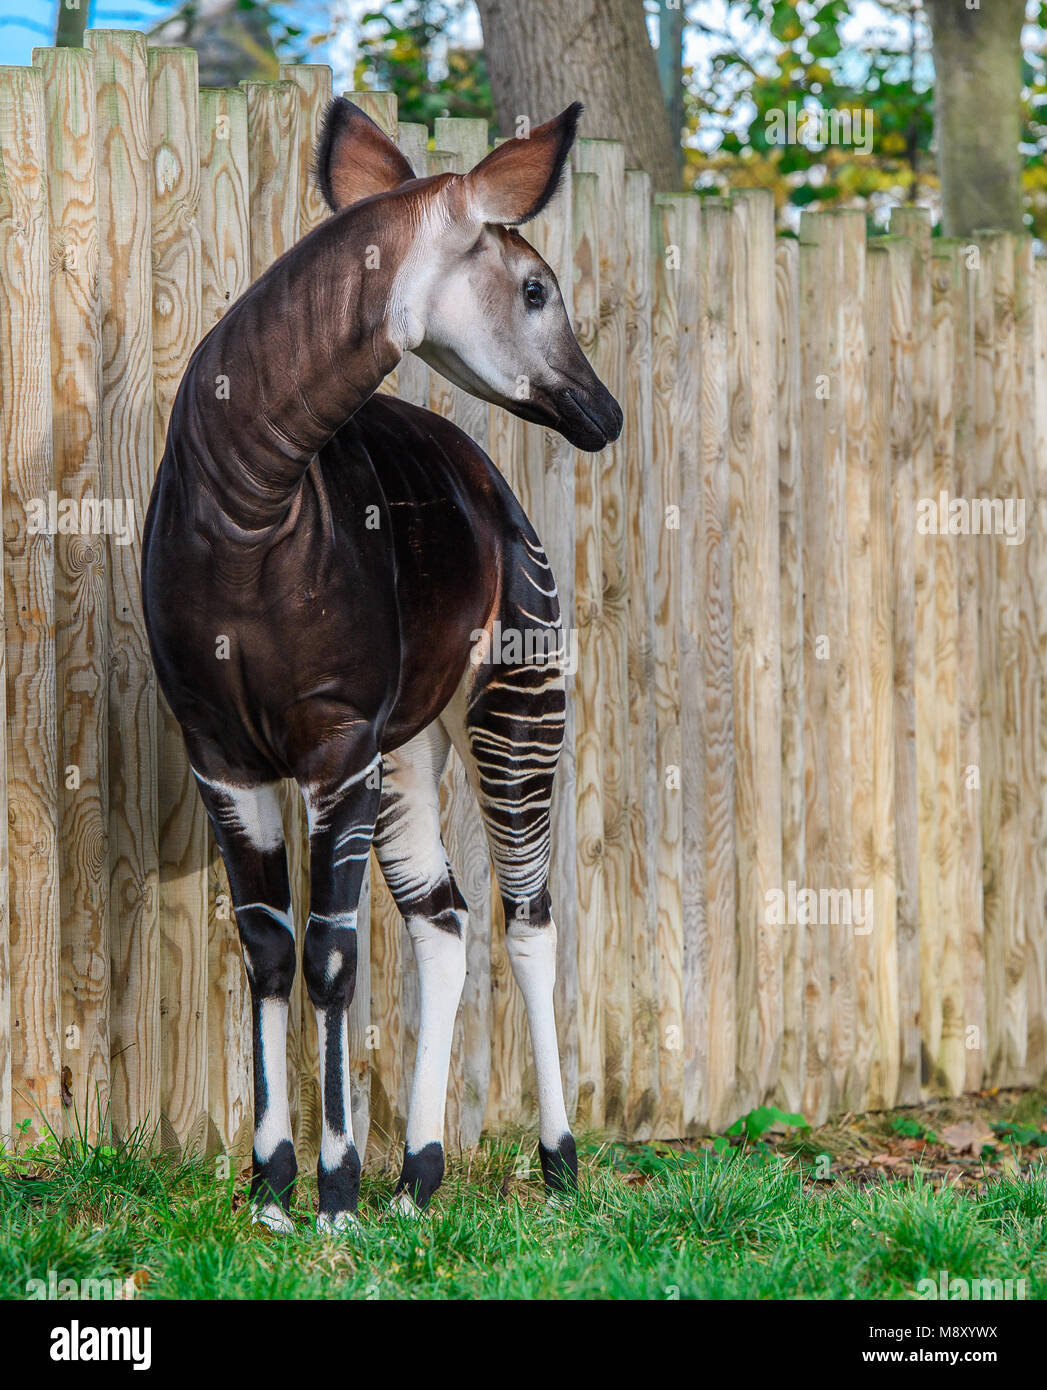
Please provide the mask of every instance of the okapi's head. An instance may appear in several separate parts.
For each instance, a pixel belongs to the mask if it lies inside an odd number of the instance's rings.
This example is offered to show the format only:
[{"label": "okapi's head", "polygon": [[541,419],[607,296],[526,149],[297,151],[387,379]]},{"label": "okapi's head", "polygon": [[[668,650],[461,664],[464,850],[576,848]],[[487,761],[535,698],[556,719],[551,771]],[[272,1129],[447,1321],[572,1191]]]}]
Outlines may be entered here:
[{"label": "okapi's head", "polygon": [[390,310],[400,342],[461,388],[533,422],[555,428],[576,447],[595,452],[619,436],[622,410],[592,369],[574,336],[555,275],[515,228],[538,214],[555,193],[574,138],[581,107],[577,102],[524,139],[507,140],[468,173],[418,179],[394,143],[355,105],[340,97],[330,105],[316,150],[315,176],[326,201],[336,213],[366,200],[382,199],[382,225],[393,248],[395,265],[390,287]]}]

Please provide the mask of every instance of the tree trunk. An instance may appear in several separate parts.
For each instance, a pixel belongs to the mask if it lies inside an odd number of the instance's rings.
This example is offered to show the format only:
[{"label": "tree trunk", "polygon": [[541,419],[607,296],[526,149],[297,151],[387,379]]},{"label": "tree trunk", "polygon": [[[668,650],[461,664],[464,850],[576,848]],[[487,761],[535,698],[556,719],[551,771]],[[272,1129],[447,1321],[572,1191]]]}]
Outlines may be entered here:
[{"label": "tree trunk", "polygon": [[88,15],[89,0],[59,0],[59,7],[56,30],[55,46],[81,47],[84,43],[84,37]]},{"label": "tree trunk", "polygon": [[483,28],[486,58],[500,134],[514,136],[519,116],[525,116],[532,126],[550,118],[576,99],[587,107],[579,134],[623,141],[627,166],[646,169],[656,191],[678,190],[673,138],[661,90],[656,59],[648,35],[641,0],[477,0]]},{"label": "tree trunk", "polygon": [[936,126],[943,205],[943,232],[949,236],[965,236],[977,229],[996,228],[1018,232],[1022,230],[1020,133],[1021,35],[1026,0],[991,0],[982,8],[966,8],[978,0],[928,0],[933,42]]}]

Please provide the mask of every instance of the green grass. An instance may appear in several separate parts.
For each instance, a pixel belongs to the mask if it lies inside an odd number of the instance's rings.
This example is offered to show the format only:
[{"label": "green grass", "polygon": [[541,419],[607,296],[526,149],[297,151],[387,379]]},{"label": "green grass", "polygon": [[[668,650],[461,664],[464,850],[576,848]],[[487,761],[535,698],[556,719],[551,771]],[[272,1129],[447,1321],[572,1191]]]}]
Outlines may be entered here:
[{"label": "green grass", "polygon": [[[386,1172],[364,1173],[360,1229],[341,1239],[323,1239],[314,1234],[315,1184],[300,1179],[294,1236],[279,1237],[250,1225],[243,1179],[217,1180],[213,1162],[151,1158],[139,1148],[87,1149],[71,1144],[17,1160],[0,1158],[0,1298],[23,1298],[29,1278],[135,1278],[139,1298],[640,1298],[912,1298],[918,1281],[946,1269],[950,1277],[1024,1279],[1029,1299],[1047,1292],[1047,1163],[1039,1158],[1018,1173],[990,1177],[977,1192],[933,1184],[918,1172],[912,1180],[857,1185],[846,1180],[813,1183],[799,1158],[734,1149],[724,1155],[660,1146],[582,1145],[582,1189],[567,1209],[546,1209],[532,1144],[487,1141],[467,1163],[454,1163],[430,1212],[419,1222],[386,1214],[394,1180]],[[521,1159],[529,1160],[533,1176],[521,1177]]]}]

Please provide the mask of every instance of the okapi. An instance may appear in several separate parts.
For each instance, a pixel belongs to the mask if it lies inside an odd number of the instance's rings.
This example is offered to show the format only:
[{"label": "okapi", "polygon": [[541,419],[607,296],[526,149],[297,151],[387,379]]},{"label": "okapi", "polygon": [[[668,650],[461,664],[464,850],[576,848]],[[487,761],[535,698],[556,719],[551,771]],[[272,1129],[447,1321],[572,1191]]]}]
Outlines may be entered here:
[{"label": "okapi", "polygon": [[[565,701],[557,588],[542,547],[522,508],[486,454],[448,420],[374,391],[408,350],[462,388],[595,452],[620,435],[623,414],[578,347],[552,270],[513,228],[538,214],[556,190],[575,134],[580,105],[489,154],[469,174],[417,178],[397,148],[354,104],[339,98],[329,106],[315,153],[315,178],[334,214],[270,266],[195,349],[178,391],[145,526],[142,583],[147,630],[161,689],[182,730],[189,759],[227,869],[252,997],[254,1092],[253,1207],[256,1221],[287,1231],[296,1167],[287,1101],[286,1028],[296,951],[277,783],[293,778],[306,802],[311,890],[302,966],[318,1029],[322,1108],[318,1229],[341,1230],[354,1221],[361,1172],[350,1120],[347,1013],[355,989],[357,905],[372,844],[413,943],[420,979],[420,1019],[403,1163],[393,1205],[411,1213],[424,1206],[444,1176],[443,1125],[453,1025],[465,978],[467,913],[440,835],[438,784],[452,743],[465,764],[482,813],[506,913],[508,952],[527,1010],[539,1092],[541,1165],[551,1194],[573,1188],[578,1169],[562,1093],[553,1008],[556,936],[548,888],[551,789],[562,739]],[[495,666],[476,659],[477,637],[495,625],[550,636],[548,661]]]}]

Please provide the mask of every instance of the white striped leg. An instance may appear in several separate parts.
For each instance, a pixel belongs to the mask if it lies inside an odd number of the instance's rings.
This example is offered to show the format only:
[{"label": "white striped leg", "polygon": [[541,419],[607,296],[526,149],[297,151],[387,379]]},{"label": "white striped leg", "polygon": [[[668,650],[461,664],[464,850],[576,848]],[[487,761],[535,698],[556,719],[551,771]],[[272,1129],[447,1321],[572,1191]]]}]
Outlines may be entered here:
[{"label": "white striped leg", "polygon": [[379,803],[377,754],[340,780],[332,779],[330,790],[311,785],[305,789],[310,835],[310,910],[303,951],[303,974],[316,1015],[321,1083],[322,1131],[317,1170],[319,1201],[317,1228],[320,1232],[342,1231],[354,1225],[362,1169],[352,1130],[348,1033],[348,1012],[355,990],[357,966],[357,911]]},{"label": "white striped leg", "polygon": [[420,1014],[403,1165],[394,1200],[394,1208],[409,1215],[424,1207],[442,1180],[444,1169],[444,1125],[447,1084],[455,1018],[465,979],[467,908],[454,880],[441,837],[439,810],[439,784],[450,743],[441,725],[434,723],[403,747],[383,759],[382,803],[375,835],[375,851],[392,894],[404,918],[412,943],[419,974]]},{"label": "white striped leg", "polygon": [[245,786],[194,772],[226,866],[251,991],[253,1048],[254,1112],[253,1172],[250,1197],[255,1221],[282,1232],[291,1232],[290,1203],[297,1173],[288,1102],[286,1048],[289,997],[295,969],[295,946],[285,848],[276,784]]},{"label": "white striped leg", "polygon": [[[539,1093],[540,1133],[539,1149],[546,1186],[555,1194],[576,1187],[577,1161],[564,1103],[553,1007],[553,989],[556,972],[556,931],[551,914],[548,880],[551,841],[550,808],[553,780],[563,738],[565,693],[559,657],[527,664],[481,667],[464,682],[444,716],[477,795],[505,907],[507,945],[514,976],[524,998],[535,1059]],[[559,653],[563,650],[554,585],[538,559],[540,552],[528,543],[515,577],[525,598],[508,603],[501,620],[506,627],[540,627],[547,633],[539,651]]]}]

